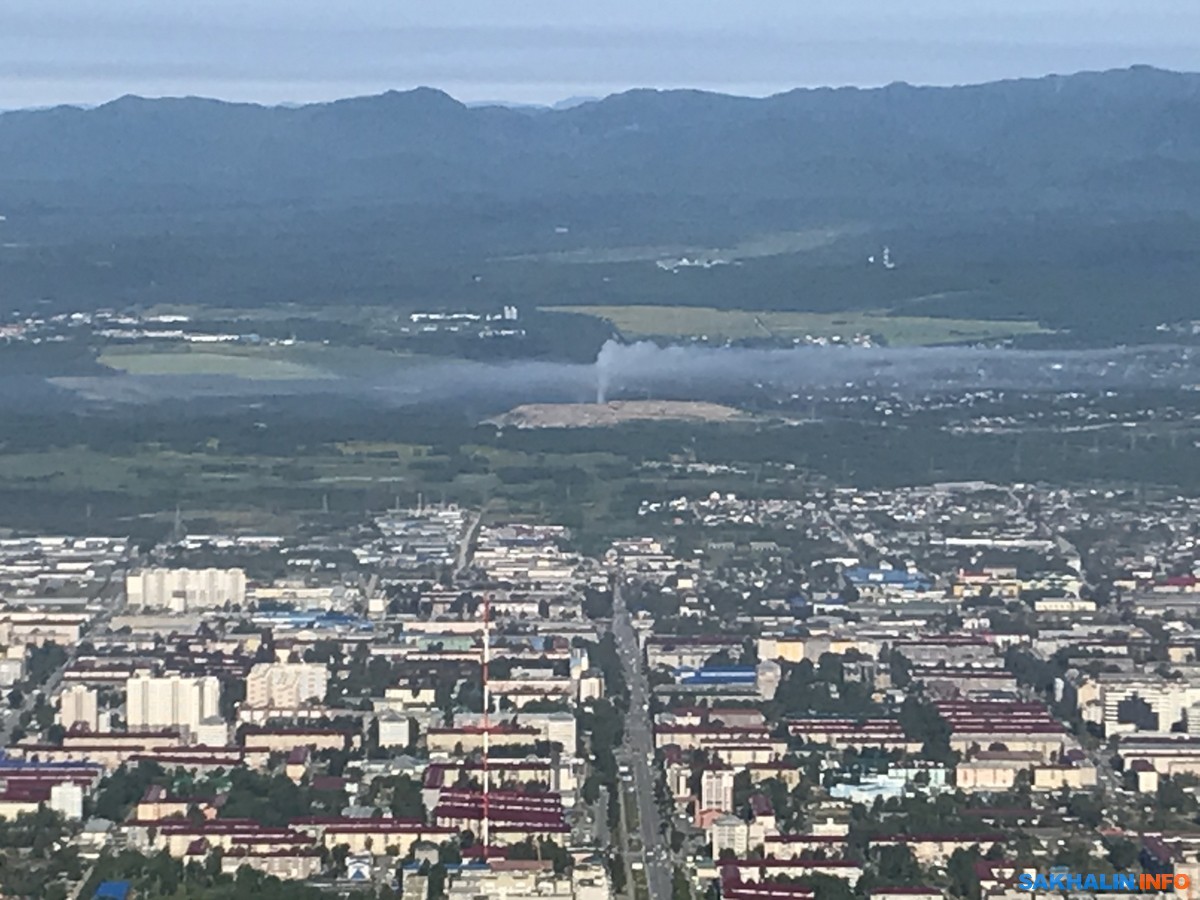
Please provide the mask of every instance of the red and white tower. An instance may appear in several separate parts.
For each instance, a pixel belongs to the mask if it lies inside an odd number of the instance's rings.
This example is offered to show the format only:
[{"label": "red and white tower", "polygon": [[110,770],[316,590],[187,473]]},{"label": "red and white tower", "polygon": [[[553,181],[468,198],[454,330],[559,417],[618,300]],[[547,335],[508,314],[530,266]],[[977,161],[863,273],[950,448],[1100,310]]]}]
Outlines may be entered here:
[{"label": "red and white tower", "polygon": [[490,594],[485,594],[483,606],[483,641],[481,670],[482,686],[483,773],[482,782],[482,830],[481,839],[485,862],[490,849],[490,823],[489,810],[490,776],[489,762],[490,752],[490,707],[491,701],[489,683],[490,645]]}]

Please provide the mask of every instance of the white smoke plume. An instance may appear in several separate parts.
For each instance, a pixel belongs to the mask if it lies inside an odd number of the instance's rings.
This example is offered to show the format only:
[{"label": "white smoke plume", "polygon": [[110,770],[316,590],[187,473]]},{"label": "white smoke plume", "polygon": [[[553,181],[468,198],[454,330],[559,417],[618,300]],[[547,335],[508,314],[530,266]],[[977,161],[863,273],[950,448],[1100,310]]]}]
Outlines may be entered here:
[{"label": "white smoke plume", "polygon": [[804,347],[789,349],[716,348],[608,341],[593,364],[528,361],[492,363],[454,359],[406,361],[390,372],[346,373],[318,381],[256,382],[229,377],[145,376],[126,375],[55,380],[56,386],[94,402],[151,403],[191,397],[251,397],[264,395],[353,396],[393,406],[463,402],[498,408],[532,402],[586,402],[638,398],[717,400],[731,402],[765,393],[834,394],[960,392],[988,389],[1071,391],[1190,386],[1200,383],[1200,349],[1162,345],[1088,350],[1017,350],[964,347],[920,348],[838,348]]}]

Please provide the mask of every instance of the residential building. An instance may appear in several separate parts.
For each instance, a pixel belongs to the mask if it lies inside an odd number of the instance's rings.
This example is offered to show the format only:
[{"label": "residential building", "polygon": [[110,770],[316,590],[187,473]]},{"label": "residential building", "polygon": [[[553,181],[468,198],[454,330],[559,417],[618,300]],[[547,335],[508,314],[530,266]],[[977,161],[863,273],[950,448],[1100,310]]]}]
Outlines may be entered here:
[{"label": "residential building", "polygon": [[326,693],[329,677],[328,668],[322,663],[272,662],[256,664],[251,670],[246,682],[246,695],[245,706],[253,708],[268,708],[291,709],[300,707],[311,701],[323,702]]},{"label": "residential building", "polygon": [[59,721],[66,730],[82,730],[92,732],[100,732],[97,691],[87,686],[80,684],[68,687],[61,693]]},{"label": "residential building", "polygon": [[221,569],[153,568],[129,574],[126,578],[126,598],[131,608],[164,609],[174,613],[185,613],[190,611],[244,605],[246,598],[246,573],[240,568]]},{"label": "residential building", "polygon": [[131,730],[145,730],[161,728],[180,728],[193,735],[205,721],[220,716],[220,681],[214,676],[187,677],[178,675],[160,676],[141,674],[130,678],[126,684],[127,727]]}]

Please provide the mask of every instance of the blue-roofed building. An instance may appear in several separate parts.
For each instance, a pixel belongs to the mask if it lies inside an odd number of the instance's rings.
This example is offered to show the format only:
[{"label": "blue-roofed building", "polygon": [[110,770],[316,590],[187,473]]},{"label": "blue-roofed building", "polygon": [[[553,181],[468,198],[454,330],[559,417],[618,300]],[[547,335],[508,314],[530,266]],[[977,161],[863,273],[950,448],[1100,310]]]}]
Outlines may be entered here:
[{"label": "blue-roofed building", "polygon": [[757,669],[752,666],[714,666],[698,669],[679,669],[675,671],[679,685],[755,685],[757,677]]},{"label": "blue-roofed building", "polygon": [[930,590],[933,586],[933,580],[923,573],[891,568],[874,568],[863,566],[854,566],[844,570],[843,575],[847,582],[859,589],[868,588],[893,588],[899,590],[919,592]]},{"label": "blue-roofed building", "polygon": [[255,612],[250,619],[256,626],[295,629],[346,631],[373,631],[373,624],[368,620],[360,616],[335,611],[273,610]]},{"label": "blue-roofed building", "polygon": [[792,610],[798,610],[808,605],[809,599],[805,594],[798,593],[788,598],[787,603]]},{"label": "blue-roofed building", "polygon": [[128,900],[131,894],[131,883],[128,881],[106,881],[99,884],[93,896],[93,900]]}]

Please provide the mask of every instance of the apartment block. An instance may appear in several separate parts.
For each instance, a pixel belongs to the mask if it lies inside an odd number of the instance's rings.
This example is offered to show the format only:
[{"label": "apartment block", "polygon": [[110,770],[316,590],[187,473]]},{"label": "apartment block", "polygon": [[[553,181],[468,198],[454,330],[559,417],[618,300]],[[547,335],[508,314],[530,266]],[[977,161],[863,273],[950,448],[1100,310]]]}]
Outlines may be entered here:
[{"label": "apartment block", "polygon": [[214,676],[187,677],[178,675],[156,676],[141,674],[127,680],[127,726],[131,731],[170,728],[186,729],[193,736],[205,721],[219,717],[220,681]]},{"label": "apartment block", "polygon": [[246,707],[259,709],[266,708],[290,709],[300,707],[310,700],[323,701],[326,693],[329,675],[327,667],[319,663],[274,663],[258,663],[251,670],[246,683]]},{"label": "apartment block", "polygon": [[83,730],[95,733],[99,731],[98,695],[95,690],[84,685],[75,685],[65,689],[61,696],[59,721],[61,725],[69,731],[74,729]]},{"label": "apartment block", "polygon": [[223,607],[227,604],[241,606],[246,600],[246,573],[240,568],[220,569],[152,568],[126,575],[126,599],[132,608],[163,609],[176,613]]}]

